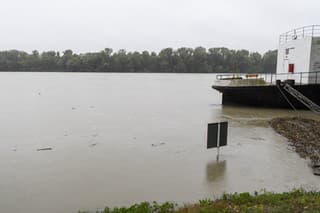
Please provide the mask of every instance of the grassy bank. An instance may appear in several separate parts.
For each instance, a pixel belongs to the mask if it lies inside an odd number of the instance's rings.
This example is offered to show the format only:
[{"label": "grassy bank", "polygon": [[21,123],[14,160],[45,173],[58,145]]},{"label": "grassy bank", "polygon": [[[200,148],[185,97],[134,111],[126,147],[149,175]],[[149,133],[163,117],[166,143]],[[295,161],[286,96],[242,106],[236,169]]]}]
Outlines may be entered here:
[{"label": "grassy bank", "polygon": [[[194,213],[201,212],[205,213],[218,212],[281,212],[320,212],[320,192],[308,192],[301,190],[290,191],[292,192],[276,193],[265,192],[260,194],[256,193],[253,195],[246,193],[225,194],[219,199],[213,201],[209,199],[205,200],[200,200],[197,204],[187,205],[180,207],[174,203],[165,203],[160,205],[156,203],[151,203],[145,202],[127,207],[115,208],[111,209],[107,207],[103,210],[93,212],[106,213],[163,213],[167,212],[186,213]],[[79,211],[82,213],[88,213],[91,211]]]}]

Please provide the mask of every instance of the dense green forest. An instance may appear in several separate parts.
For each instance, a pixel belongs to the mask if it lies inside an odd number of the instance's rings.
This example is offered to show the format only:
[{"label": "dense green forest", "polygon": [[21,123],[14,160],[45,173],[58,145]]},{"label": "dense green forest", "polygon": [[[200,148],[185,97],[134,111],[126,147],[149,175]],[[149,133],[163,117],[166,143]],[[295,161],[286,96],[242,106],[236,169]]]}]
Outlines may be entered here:
[{"label": "dense green forest", "polygon": [[201,47],[194,48],[180,48],[175,50],[171,48],[162,49],[159,53],[145,51],[141,52],[128,52],[121,50],[115,52],[111,49],[107,48],[99,52],[77,54],[70,50],[66,50],[62,53],[53,51],[49,51],[40,53],[35,50],[30,54],[26,52],[16,50],[0,51],[0,71],[54,71],[77,72],[148,72],[171,73],[224,73],[233,72],[256,73],[274,73],[276,69],[277,50],[269,51],[263,55],[257,52],[250,52],[246,50],[233,50],[226,48],[212,48],[208,49]]}]

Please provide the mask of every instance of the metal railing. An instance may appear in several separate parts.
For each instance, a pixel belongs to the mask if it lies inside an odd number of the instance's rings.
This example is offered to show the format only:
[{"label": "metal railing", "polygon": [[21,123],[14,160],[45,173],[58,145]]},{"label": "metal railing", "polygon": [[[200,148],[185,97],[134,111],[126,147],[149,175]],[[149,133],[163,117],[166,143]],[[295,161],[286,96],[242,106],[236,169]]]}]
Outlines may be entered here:
[{"label": "metal railing", "polygon": [[279,43],[281,44],[285,43],[289,41],[295,40],[307,37],[315,37],[320,36],[320,25],[309,25],[311,26],[306,26],[294,29],[285,33],[281,34],[279,38]]},{"label": "metal railing", "polygon": [[266,84],[272,85],[276,84],[276,81],[279,80],[283,81],[286,80],[295,80],[295,84],[303,85],[304,84],[320,84],[320,71],[317,71],[313,72],[302,72],[292,73],[266,74],[258,73],[254,74],[250,73],[244,73],[238,74],[240,73],[230,74],[220,74],[216,75],[216,79],[219,80],[230,80],[249,79],[260,79],[264,80]]},{"label": "metal railing", "polygon": [[306,72],[288,73],[271,74],[269,80],[267,75],[265,80],[271,84],[275,84],[277,80],[286,80],[290,79],[295,80],[295,84],[301,84],[299,85],[306,84],[320,84],[320,71],[316,71],[312,72]]}]

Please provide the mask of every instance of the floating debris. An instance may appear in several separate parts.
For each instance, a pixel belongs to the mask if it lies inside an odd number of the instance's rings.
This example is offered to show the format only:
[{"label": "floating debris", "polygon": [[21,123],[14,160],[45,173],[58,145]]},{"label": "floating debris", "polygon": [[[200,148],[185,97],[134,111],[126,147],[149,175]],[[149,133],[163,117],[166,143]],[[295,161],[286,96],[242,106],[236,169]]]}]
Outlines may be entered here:
[{"label": "floating debris", "polygon": [[181,151],[176,151],[175,154],[179,154],[184,153],[187,151],[185,150],[179,150]]},{"label": "floating debris", "polygon": [[319,167],[317,168],[313,168],[313,174],[319,176],[320,176],[320,168]]},{"label": "floating debris", "polygon": [[156,147],[165,145],[165,143],[163,142],[155,144],[151,144],[152,147]]},{"label": "floating debris", "polygon": [[99,143],[93,143],[89,146],[92,147],[93,147],[97,145]]},{"label": "floating debris", "polygon": [[260,141],[265,141],[265,139],[260,137],[252,137],[249,139]]},{"label": "floating debris", "polygon": [[70,109],[74,110],[77,108],[73,107]]},{"label": "floating debris", "polygon": [[[277,132],[287,138],[288,138],[290,145],[301,157],[310,159],[312,167],[316,167],[315,165],[320,165],[320,122],[315,120],[302,118],[298,117],[294,117],[292,118],[276,118],[271,120],[270,124],[275,130]],[[315,173],[320,173],[317,166]]]},{"label": "floating debris", "polygon": [[313,163],[311,166],[311,167],[316,168],[320,168],[320,162],[315,162],[317,163]]},{"label": "floating debris", "polygon": [[38,151],[48,151],[53,149],[50,147],[46,147],[48,148],[40,148],[36,150]]}]

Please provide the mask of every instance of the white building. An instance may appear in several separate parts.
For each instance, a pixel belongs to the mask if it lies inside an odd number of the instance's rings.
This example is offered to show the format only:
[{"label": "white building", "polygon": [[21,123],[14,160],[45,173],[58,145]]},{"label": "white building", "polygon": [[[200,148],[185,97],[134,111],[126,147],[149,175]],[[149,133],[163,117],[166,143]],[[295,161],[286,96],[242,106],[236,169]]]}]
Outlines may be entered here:
[{"label": "white building", "polygon": [[302,83],[307,83],[311,84],[320,82],[320,25],[313,25],[295,29],[280,35],[279,44],[278,54],[277,59],[277,73],[282,75],[278,75],[278,79],[295,79],[297,84]]}]

